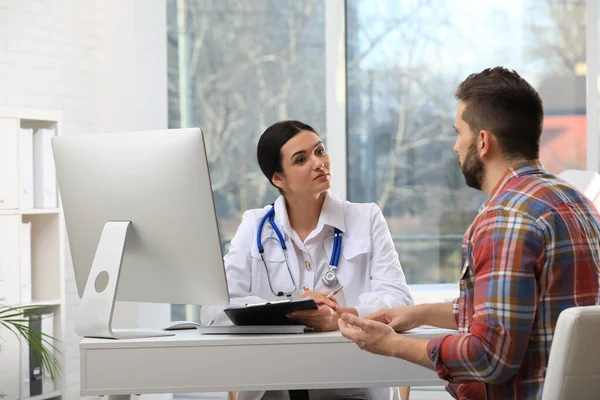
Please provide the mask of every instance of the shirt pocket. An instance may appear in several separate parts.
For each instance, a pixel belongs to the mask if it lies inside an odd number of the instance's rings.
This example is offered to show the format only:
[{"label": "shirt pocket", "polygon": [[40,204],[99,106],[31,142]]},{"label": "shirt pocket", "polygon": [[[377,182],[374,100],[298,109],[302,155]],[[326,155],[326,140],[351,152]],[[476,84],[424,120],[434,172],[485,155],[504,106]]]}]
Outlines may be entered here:
[{"label": "shirt pocket", "polygon": [[[338,268],[337,275],[340,285],[344,286],[343,290],[346,303],[350,305],[355,305],[359,303],[358,295],[370,291],[370,263],[372,247],[370,235],[359,238],[353,238],[343,237],[341,253]],[[331,256],[333,242],[333,238],[325,242],[325,247],[328,258],[328,263]]]},{"label": "shirt pocket", "polygon": [[358,257],[369,257],[372,249],[372,244],[370,235],[365,237],[346,240],[347,243],[343,243],[342,248],[342,253],[345,260],[352,260]]},{"label": "shirt pocket", "polygon": [[[359,238],[349,238],[342,236],[342,243],[341,254],[339,262],[340,272],[342,268],[341,266],[345,262],[342,260],[350,261],[354,261],[355,258],[360,257],[364,257],[371,258],[369,256],[372,248],[370,236]],[[334,240],[333,236],[325,238],[324,244],[328,265],[330,261],[332,253]]]},{"label": "shirt pocket", "polygon": [[466,333],[470,332],[471,326],[471,321],[474,310],[474,271],[472,257],[472,250],[469,245],[464,252],[463,257],[463,264],[459,281],[460,293],[459,300],[457,305],[460,311],[458,325],[459,331],[462,333]]}]

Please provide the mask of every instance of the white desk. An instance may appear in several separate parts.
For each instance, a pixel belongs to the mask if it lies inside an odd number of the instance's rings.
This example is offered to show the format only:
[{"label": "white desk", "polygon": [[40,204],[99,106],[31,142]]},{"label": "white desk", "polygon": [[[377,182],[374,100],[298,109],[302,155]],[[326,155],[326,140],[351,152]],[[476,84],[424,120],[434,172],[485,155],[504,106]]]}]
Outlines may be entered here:
[{"label": "white desk", "polygon": [[[437,385],[444,385],[434,372],[423,367],[398,359],[374,355],[361,350],[338,332],[291,335],[200,335],[196,330],[178,331],[176,336],[159,338],[121,340],[91,339],[85,338],[80,342],[81,362],[81,396],[206,392],[217,391],[265,390]],[[428,338],[455,333],[455,331],[439,329],[420,329],[405,334],[411,337]]]}]

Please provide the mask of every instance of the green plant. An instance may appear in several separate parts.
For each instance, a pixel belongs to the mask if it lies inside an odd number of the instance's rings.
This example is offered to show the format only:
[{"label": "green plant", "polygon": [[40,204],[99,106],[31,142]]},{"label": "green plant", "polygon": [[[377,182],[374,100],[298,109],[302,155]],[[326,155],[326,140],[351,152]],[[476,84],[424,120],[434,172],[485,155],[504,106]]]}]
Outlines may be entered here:
[{"label": "green plant", "polygon": [[0,305],[0,329],[5,328],[14,333],[17,337],[22,338],[27,341],[28,345],[41,368],[42,373],[48,372],[54,381],[60,371],[60,363],[55,354],[60,354],[60,350],[54,345],[56,339],[36,329],[30,328],[29,323],[29,317],[41,314],[41,307],[34,305],[15,306],[13,307]]}]

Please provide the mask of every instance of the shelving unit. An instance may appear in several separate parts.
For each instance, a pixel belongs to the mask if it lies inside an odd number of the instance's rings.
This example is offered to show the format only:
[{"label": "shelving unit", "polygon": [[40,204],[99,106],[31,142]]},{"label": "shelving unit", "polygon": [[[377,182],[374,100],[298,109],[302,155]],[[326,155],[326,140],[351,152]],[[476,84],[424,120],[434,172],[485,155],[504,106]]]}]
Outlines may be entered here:
[{"label": "shelving unit", "polygon": [[[56,356],[61,366],[61,373],[51,385],[42,380],[42,394],[30,396],[27,368],[29,356],[29,351],[25,342],[20,340],[9,330],[0,326],[0,396],[3,400],[22,399],[38,400],[62,399],[65,388],[65,343],[64,236],[63,218],[55,185],[56,204],[50,208],[21,208],[22,185],[24,180],[21,175],[23,164],[19,134],[23,134],[22,129],[32,129],[35,135],[43,129],[53,130],[56,136],[62,133],[62,115],[60,111],[8,108],[0,108],[0,306],[39,305],[41,314],[53,314],[52,331],[56,346],[60,351]],[[21,233],[22,225],[31,223],[30,240],[24,240]],[[30,274],[31,299],[24,293],[29,291],[23,288],[23,283]],[[20,248],[29,241],[31,245],[30,256]],[[24,268],[29,264],[25,259],[30,257],[31,273],[23,275]],[[33,157],[34,163],[40,160]]]}]

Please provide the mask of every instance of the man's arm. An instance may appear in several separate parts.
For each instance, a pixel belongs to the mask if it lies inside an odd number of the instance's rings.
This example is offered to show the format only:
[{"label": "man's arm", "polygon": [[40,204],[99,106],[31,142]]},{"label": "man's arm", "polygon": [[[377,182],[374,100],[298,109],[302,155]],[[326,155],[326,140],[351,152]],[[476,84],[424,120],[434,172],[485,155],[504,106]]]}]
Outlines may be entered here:
[{"label": "man's arm", "polygon": [[377,321],[391,326],[394,330],[399,332],[409,330],[422,325],[430,325],[442,328],[451,329],[457,329],[457,324],[453,309],[453,304],[438,303],[436,304],[424,304],[416,306],[404,306],[392,308],[383,308],[365,317],[367,319]]},{"label": "man's arm", "polygon": [[392,327],[381,322],[360,318],[354,315],[348,314],[343,314],[338,322],[341,333],[346,337],[354,341],[361,349],[378,354],[397,357],[423,366],[433,370],[434,368],[428,356],[427,350],[428,340],[422,339],[409,338],[395,333]]},{"label": "man's arm", "polygon": [[427,352],[427,347],[430,340],[424,339],[410,338],[400,335],[395,335],[391,349],[391,356],[403,359],[420,365],[429,369],[435,370]]},{"label": "man's arm", "polygon": [[453,303],[434,303],[432,304],[423,304],[416,306],[416,313],[421,316],[419,325],[429,325],[449,329],[458,329],[456,317],[453,310],[454,306]]},{"label": "man's arm", "polygon": [[[397,337],[389,321],[363,319],[344,314],[338,325],[343,335],[357,343],[360,348],[379,354],[400,357],[427,367],[433,366],[440,378],[449,381],[473,381],[500,384],[513,377],[520,367],[528,348],[530,334],[539,300],[536,276],[536,268],[543,256],[543,236],[534,221],[514,211],[494,211],[490,219],[481,223],[482,227],[473,238],[473,253],[474,269],[466,271],[474,276],[474,301],[473,310],[466,310],[462,312],[474,312],[470,332],[431,339],[429,342]],[[430,365],[424,360],[423,353],[429,357]],[[435,314],[424,312],[425,318]]]}]

